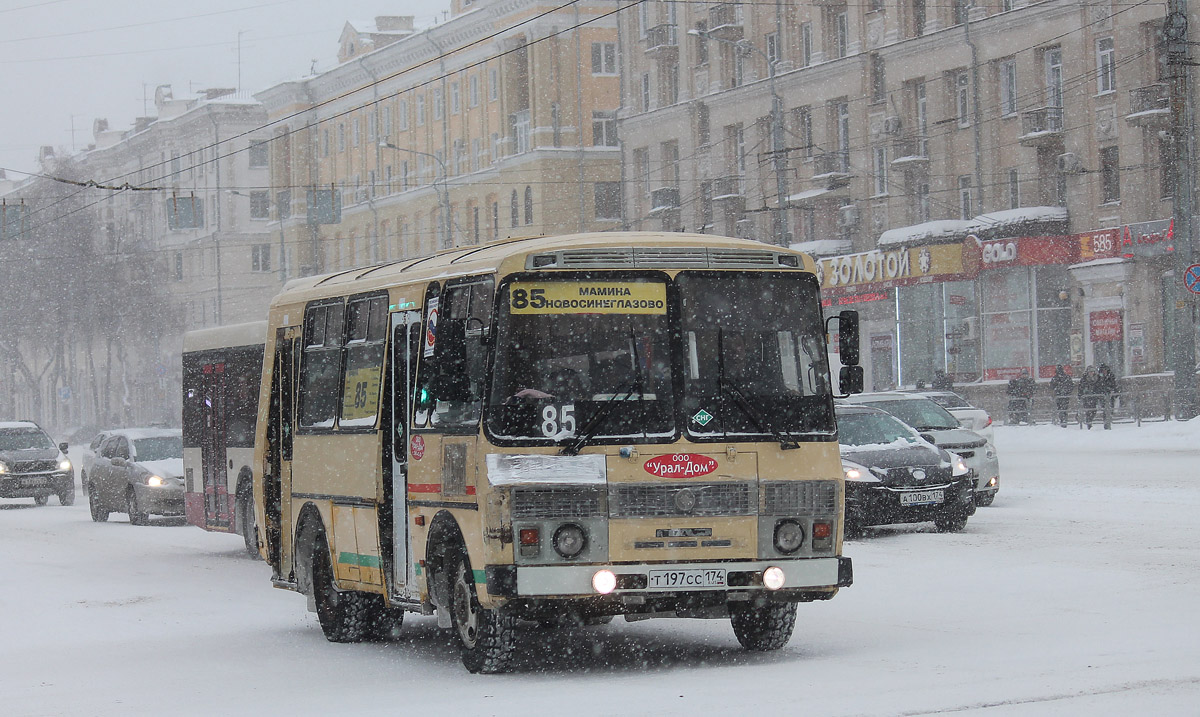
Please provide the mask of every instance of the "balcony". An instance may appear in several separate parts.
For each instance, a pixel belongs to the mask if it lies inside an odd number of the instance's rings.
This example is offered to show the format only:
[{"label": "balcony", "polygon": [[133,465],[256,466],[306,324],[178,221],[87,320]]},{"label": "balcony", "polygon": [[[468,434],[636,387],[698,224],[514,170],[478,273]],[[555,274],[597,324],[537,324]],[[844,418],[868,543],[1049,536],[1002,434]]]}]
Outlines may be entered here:
[{"label": "balcony", "polygon": [[894,158],[891,163],[895,167],[905,169],[927,165],[929,161],[928,150],[928,139],[924,136],[909,136],[894,140],[892,150]]},{"label": "balcony", "polygon": [[713,182],[713,201],[727,203],[740,203],[743,199],[743,178],[740,176],[727,176],[716,178]]},{"label": "balcony", "polygon": [[651,206],[650,215],[656,215],[680,208],[680,193],[678,187],[672,186],[655,189],[651,191]]},{"label": "balcony", "polygon": [[742,39],[744,32],[742,14],[742,8],[740,3],[722,3],[709,7],[709,35],[720,40],[736,41]]},{"label": "balcony", "polygon": [[1170,99],[1168,86],[1164,82],[1130,90],[1130,113],[1124,118],[1131,126],[1155,129],[1167,128],[1171,123]]},{"label": "balcony", "polygon": [[649,29],[646,34],[646,54],[651,55],[678,54],[677,26],[673,24],[661,24]]},{"label": "balcony", "polygon": [[1024,146],[1038,147],[1057,146],[1062,146],[1064,133],[1063,122],[1063,109],[1059,107],[1045,107],[1021,112],[1022,132],[1019,141]]},{"label": "balcony", "polygon": [[844,151],[839,151],[813,155],[813,174],[812,179],[813,183],[831,188],[842,186],[848,182],[850,175],[849,170],[848,153]]}]

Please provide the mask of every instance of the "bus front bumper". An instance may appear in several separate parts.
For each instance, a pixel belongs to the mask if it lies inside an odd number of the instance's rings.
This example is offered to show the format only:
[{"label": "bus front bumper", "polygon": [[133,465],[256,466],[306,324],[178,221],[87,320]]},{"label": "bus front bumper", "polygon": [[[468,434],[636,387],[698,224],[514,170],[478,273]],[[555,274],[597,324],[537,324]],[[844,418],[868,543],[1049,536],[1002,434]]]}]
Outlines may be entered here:
[{"label": "bus front bumper", "polygon": [[784,578],[780,591],[803,589],[831,589],[850,586],[853,581],[852,561],[847,557],[814,558],[700,563],[624,564],[606,564],[539,566],[489,565],[485,569],[488,594],[498,597],[593,597],[600,594],[593,585],[593,579],[599,571],[610,571],[616,578],[616,588],[609,593],[613,595],[708,591],[768,591],[763,585],[763,572],[771,566],[783,570]]}]

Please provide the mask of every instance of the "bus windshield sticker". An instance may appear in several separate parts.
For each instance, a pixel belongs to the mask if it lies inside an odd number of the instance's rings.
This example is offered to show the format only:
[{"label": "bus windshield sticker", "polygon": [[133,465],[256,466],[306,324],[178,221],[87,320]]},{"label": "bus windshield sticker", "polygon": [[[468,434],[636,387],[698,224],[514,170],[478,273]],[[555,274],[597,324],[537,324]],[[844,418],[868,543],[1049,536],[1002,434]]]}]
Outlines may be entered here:
[{"label": "bus windshield sticker", "polygon": [[425,336],[423,357],[428,358],[433,356],[436,339],[436,334],[438,315],[438,297],[434,297],[429,300],[429,304],[427,312],[427,326]]},{"label": "bus windshield sticker", "polygon": [[702,408],[691,419],[702,427],[706,426],[715,417]]},{"label": "bus windshield sticker", "polygon": [[561,406],[548,405],[543,408],[541,428],[544,437],[558,439],[575,437],[576,423],[574,414],[575,408],[574,404],[566,404]]},{"label": "bus windshield sticker", "polygon": [[541,282],[515,282],[509,286],[509,305],[511,314],[641,314],[660,315],[666,313],[666,285],[658,282],[545,281]]}]

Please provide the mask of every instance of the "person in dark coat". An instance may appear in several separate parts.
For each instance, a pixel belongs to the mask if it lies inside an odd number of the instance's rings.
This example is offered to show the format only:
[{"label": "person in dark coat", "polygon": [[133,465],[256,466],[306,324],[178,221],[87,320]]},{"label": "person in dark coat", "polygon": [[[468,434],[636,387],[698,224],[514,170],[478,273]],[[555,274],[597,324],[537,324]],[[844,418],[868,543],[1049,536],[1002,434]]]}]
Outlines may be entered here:
[{"label": "person in dark coat", "polygon": [[942,370],[936,370],[931,385],[933,390],[944,391],[951,391],[953,388],[953,379]]},{"label": "person in dark coat", "polygon": [[1106,364],[1100,364],[1098,371],[1098,386],[1101,397],[1104,422],[1104,429],[1111,429],[1111,417],[1114,407],[1116,395],[1118,391],[1118,382],[1110,367]]},{"label": "person in dark coat", "polygon": [[1036,383],[1030,376],[1028,370],[1022,370],[1020,375],[1010,380],[1006,391],[1010,397],[1009,407],[1010,423],[1031,423],[1031,409],[1032,401],[1036,388]]},{"label": "person in dark coat", "polygon": [[1078,393],[1081,407],[1084,412],[1084,422],[1090,430],[1096,411],[1096,406],[1100,396],[1100,387],[1099,374],[1094,366],[1088,366],[1078,385]]},{"label": "person in dark coat", "polygon": [[1064,369],[1063,365],[1058,365],[1050,382],[1050,388],[1054,396],[1060,425],[1067,427],[1067,415],[1071,396],[1074,392],[1075,388],[1073,379]]}]

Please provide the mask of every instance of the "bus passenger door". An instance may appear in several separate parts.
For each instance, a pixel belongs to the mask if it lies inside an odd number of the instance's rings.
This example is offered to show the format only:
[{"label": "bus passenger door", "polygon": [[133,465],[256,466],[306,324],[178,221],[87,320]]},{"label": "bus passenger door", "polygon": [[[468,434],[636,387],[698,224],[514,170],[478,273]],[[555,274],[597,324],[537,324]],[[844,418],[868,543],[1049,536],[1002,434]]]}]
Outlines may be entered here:
[{"label": "bus passenger door", "polygon": [[227,450],[225,372],[227,365],[225,360],[202,365],[203,417],[203,435],[201,441],[201,459],[205,522],[207,527],[226,529],[230,528],[227,473]]},{"label": "bus passenger door", "polygon": [[282,558],[291,548],[290,496],[294,397],[294,376],[297,328],[277,329],[272,369],[270,404],[267,432],[267,457],[263,485],[263,503],[265,523],[264,535],[267,547],[267,558],[276,578],[287,579],[291,564],[283,565]]},{"label": "bus passenger door", "polygon": [[421,337],[421,313],[412,311],[391,313],[391,354],[389,358],[391,394],[390,398],[391,482],[392,521],[391,554],[392,596],[404,600],[416,584],[409,537],[407,501],[408,487],[408,460],[410,444],[410,422],[413,394],[412,383],[415,373]]}]

